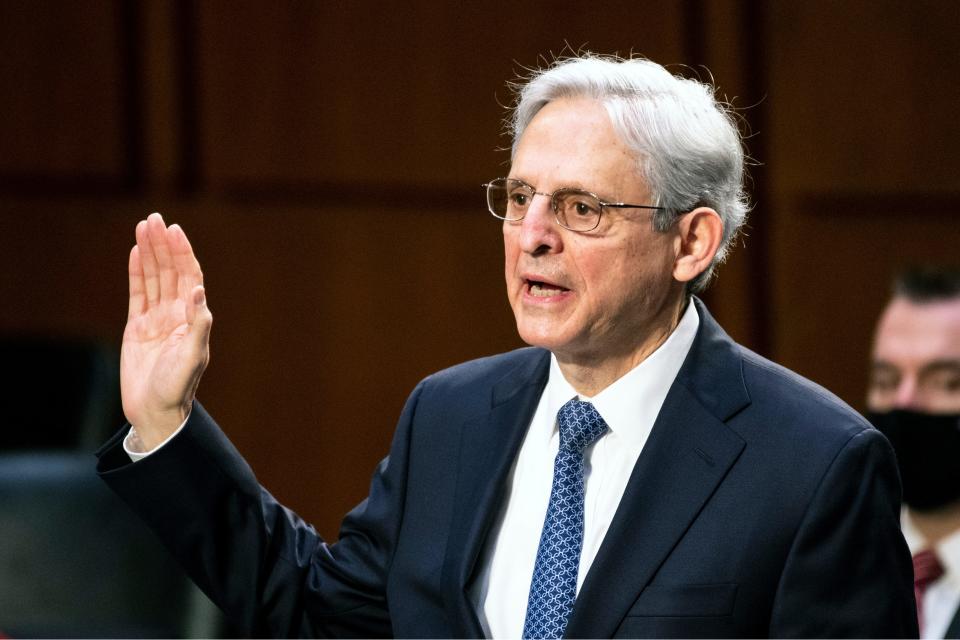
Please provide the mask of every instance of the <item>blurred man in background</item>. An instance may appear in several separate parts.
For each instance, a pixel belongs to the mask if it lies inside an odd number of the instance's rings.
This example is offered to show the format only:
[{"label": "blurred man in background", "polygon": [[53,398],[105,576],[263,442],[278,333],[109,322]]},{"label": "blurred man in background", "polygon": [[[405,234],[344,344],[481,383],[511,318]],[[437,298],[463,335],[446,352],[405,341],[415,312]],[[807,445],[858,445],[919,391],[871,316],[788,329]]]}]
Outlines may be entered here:
[{"label": "blurred man in background", "polygon": [[902,521],[903,532],[914,556],[915,587],[922,638],[960,638],[960,453],[960,268],[926,268],[905,271],[895,282],[893,296],[879,320],[874,342],[868,404],[873,423],[890,439],[897,455],[904,491]]}]

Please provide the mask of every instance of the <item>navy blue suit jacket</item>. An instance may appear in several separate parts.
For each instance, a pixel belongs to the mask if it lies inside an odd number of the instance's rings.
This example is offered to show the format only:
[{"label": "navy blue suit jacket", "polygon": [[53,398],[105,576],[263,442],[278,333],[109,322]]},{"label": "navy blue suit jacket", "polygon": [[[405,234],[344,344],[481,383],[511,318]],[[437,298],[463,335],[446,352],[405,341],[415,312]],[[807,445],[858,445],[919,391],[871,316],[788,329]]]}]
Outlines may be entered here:
[{"label": "navy blue suit jacket", "polygon": [[[892,450],[884,438],[829,392],[733,343],[697,301],[701,327],[639,458],[617,512],[576,601],[566,632],[569,637],[913,636],[917,634],[910,556],[899,531],[899,481]],[[130,464],[120,444],[125,428],[101,449],[98,469],[103,477],[157,532],[195,580],[244,632],[258,636],[346,636],[475,637],[483,632],[468,594],[483,544],[505,496],[505,481],[548,376],[549,352],[528,348],[460,365],[427,378],[414,389],[401,416],[388,458],[377,467],[367,499],[345,517],[338,542],[329,544],[260,487],[251,470],[203,408],[197,404],[185,429],[159,452],[136,464]]]}]

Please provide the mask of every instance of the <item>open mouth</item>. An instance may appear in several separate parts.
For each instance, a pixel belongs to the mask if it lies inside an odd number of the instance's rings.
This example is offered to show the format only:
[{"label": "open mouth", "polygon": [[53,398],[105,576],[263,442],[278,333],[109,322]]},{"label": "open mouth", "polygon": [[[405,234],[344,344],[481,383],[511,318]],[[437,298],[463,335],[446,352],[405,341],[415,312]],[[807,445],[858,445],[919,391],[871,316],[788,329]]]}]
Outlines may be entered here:
[{"label": "open mouth", "polygon": [[557,296],[569,291],[569,289],[548,282],[533,280],[527,280],[528,292],[535,297],[542,297],[544,298]]}]

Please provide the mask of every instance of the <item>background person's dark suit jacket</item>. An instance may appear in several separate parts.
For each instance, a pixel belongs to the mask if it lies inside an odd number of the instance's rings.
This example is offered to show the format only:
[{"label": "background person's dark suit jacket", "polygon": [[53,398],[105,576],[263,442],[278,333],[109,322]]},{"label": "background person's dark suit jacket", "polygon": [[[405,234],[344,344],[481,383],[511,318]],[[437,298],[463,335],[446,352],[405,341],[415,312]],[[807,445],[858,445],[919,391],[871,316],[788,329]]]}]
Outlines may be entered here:
[{"label": "background person's dark suit jacket", "polygon": [[944,636],[945,638],[954,639],[960,638],[960,609],[958,609],[946,631]]},{"label": "background person's dark suit jacket", "polygon": [[[917,636],[911,560],[899,530],[899,481],[891,448],[882,436],[830,393],[734,344],[696,300],[702,324],[691,350],[667,397],[600,550],[577,599],[566,633],[573,637]],[[123,429],[99,451],[101,476],[155,529],[200,585],[244,631],[256,636],[334,635],[436,637],[479,636],[482,631],[468,593],[484,541],[504,497],[505,481],[548,376],[549,352],[530,348],[463,364],[427,378],[416,387],[402,413],[388,459],[377,468],[368,498],[345,518],[338,543],[328,545],[259,486],[252,472],[206,412],[197,404],[184,431],[157,453],[133,465],[122,449]]]}]

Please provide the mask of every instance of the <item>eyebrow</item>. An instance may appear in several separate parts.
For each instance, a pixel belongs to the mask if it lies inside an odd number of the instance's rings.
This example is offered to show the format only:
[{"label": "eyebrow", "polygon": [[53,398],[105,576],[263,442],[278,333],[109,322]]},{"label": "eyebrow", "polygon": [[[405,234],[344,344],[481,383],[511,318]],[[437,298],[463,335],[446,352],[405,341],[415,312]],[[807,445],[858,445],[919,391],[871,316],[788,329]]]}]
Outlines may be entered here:
[{"label": "eyebrow", "polygon": [[960,373],[960,359],[942,359],[940,360],[936,360],[922,367],[920,375],[943,372],[956,372]]},{"label": "eyebrow", "polygon": [[[948,373],[953,372],[960,373],[960,359],[948,359],[935,360],[923,366],[917,374],[921,376],[944,372]],[[900,368],[886,360],[877,360],[872,363],[871,372],[873,374],[887,373],[896,374],[900,374]]]},{"label": "eyebrow", "polygon": [[573,190],[580,191],[594,195],[603,202],[614,203],[623,202],[622,199],[607,196],[598,190],[587,186],[578,181],[577,182],[567,183],[560,186],[557,190]]},{"label": "eyebrow", "polygon": [[[561,190],[574,190],[586,192],[595,195],[602,200],[606,202],[619,202],[619,199],[609,198],[597,191],[584,185],[584,184],[578,181],[563,183],[553,191],[555,192]],[[539,191],[540,187],[536,187],[529,181],[520,177],[508,175],[507,179],[519,181],[532,188]]]},{"label": "eyebrow", "polygon": [[899,368],[887,361],[883,360],[877,360],[872,363],[871,368],[873,372],[885,372],[889,371],[895,373],[899,371]]}]

